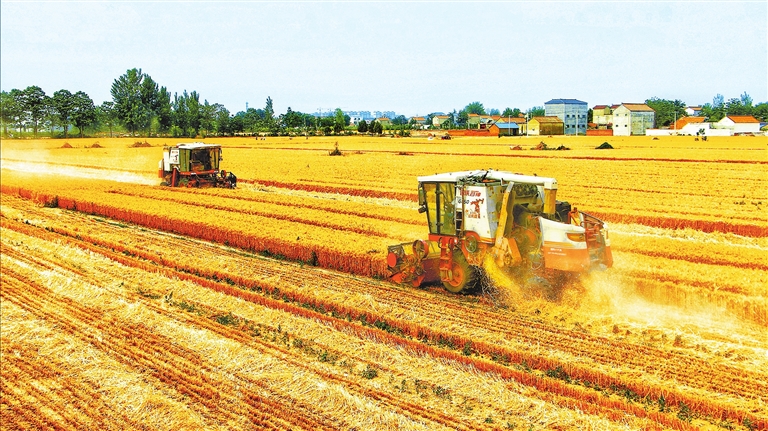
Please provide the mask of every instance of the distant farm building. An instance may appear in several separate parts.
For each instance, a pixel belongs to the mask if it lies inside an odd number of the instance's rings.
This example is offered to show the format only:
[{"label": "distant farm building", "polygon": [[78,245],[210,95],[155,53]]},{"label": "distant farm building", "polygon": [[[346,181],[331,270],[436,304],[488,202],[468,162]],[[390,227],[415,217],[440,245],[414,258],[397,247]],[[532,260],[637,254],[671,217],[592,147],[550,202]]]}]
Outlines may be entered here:
[{"label": "distant farm building", "polygon": [[499,121],[516,123],[518,125],[519,135],[526,135],[527,131],[527,121],[525,117],[521,115],[522,116],[516,117],[505,117],[507,118],[502,117]]},{"label": "distant farm building", "polygon": [[696,135],[699,130],[703,128],[708,128],[708,125],[704,126],[705,121],[705,117],[695,116],[686,116],[678,119],[670,128],[677,132],[678,134],[689,135]]},{"label": "distant farm building", "polygon": [[613,119],[611,106],[606,105],[597,105],[592,108],[593,112],[592,121],[595,129],[608,129],[612,127],[612,123]]},{"label": "distant farm building", "polygon": [[474,114],[469,114],[467,122],[469,129],[486,129],[489,125],[493,123],[493,119],[490,115]]},{"label": "distant farm building", "polygon": [[700,106],[691,106],[685,108],[685,111],[688,116],[700,116],[702,111],[702,107]]},{"label": "distant farm building", "polygon": [[528,123],[528,135],[564,135],[564,123],[558,116],[540,116],[531,118]]},{"label": "distant farm building", "polygon": [[574,99],[552,99],[544,104],[545,112],[545,116],[556,116],[563,122],[565,135],[585,135],[587,128],[588,106],[586,102]]},{"label": "distant farm building", "polygon": [[449,122],[450,118],[450,116],[446,115],[435,115],[432,120],[432,124],[433,126],[438,128],[442,128],[444,124]]},{"label": "distant farm building", "polygon": [[515,122],[511,122],[504,120],[499,120],[491,125],[489,128],[490,135],[501,136],[516,136],[521,134],[519,125]]},{"label": "distant farm building", "polygon": [[613,110],[613,136],[645,135],[647,129],[654,128],[655,124],[655,112],[651,107],[646,104],[632,103],[623,103]]},{"label": "distant farm building", "polygon": [[757,119],[750,115],[728,115],[713,125],[715,128],[724,129],[730,129],[733,135],[746,133],[753,134],[760,133],[760,123]]}]

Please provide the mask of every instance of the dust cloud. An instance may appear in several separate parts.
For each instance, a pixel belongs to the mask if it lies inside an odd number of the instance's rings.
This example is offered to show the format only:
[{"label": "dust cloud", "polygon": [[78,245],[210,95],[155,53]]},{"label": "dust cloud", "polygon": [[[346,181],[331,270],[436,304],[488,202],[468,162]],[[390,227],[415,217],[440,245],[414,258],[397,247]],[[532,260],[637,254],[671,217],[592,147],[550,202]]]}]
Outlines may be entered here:
[{"label": "dust cloud", "polygon": [[155,185],[159,184],[159,180],[152,175],[148,174],[141,174],[117,170],[82,167],[78,167],[41,162],[23,162],[7,160],[2,160],[0,168],[20,172],[49,175],[54,175],[77,178],[106,180],[125,183],[129,183],[145,185]]},{"label": "dust cloud", "polygon": [[759,324],[740,319],[723,308],[705,301],[677,303],[671,298],[645,292],[631,280],[610,270],[586,273],[560,284],[554,282],[548,291],[534,288],[525,280],[519,279],[496,267],[492,259],[486,259],[483,266],[484,272],[481,294],[489,299],[497,306],[519,313],[549,321],[553,325],[613,338],[618,337],[640,343],[646,343],[715,354],[725,355],[729,352],[736,352],[756,364],[763,365],[768,361],[768,331]]}]

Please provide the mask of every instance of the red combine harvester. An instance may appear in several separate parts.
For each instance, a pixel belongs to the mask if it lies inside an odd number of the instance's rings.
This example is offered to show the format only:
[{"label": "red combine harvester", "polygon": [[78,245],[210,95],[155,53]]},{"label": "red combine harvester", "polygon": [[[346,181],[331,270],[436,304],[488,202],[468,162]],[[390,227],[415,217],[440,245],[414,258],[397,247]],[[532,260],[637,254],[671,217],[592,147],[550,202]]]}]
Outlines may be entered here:
[{"label": "red combine harvester", "polygon": [[490,170],[479,170],[447,173],[418,177],[419,212],[426,214],[429,231],[428,239],[389,246],[387,261],[393,281],[419,286],[423,283],[441,281],[448,291],[458,293],[472,289],[482,276],[484,260],[491,258],[499,268],[521,280],[535,278],[547,284],[555,283],[571,275],[611,267],[613,263],[606,223],[563,202],[556,201],[557,183],[556,179]]},{"label": "red combine harvester", "polygon": [[175,187],[214,187],[235,188],[237,180],[235,175],[219,169],[219,165],[222,158],[222,150],[220,145],[197,142],[193,143],[186,143],[164,147],[163,159],[159,161],[159,177],[163,179],[160,185]]}]

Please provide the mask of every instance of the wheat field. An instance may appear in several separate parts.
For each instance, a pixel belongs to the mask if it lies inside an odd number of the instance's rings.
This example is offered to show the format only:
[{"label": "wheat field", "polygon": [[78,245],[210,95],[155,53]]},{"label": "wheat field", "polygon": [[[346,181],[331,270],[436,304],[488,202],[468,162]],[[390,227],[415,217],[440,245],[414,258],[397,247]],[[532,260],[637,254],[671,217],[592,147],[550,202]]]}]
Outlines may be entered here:
[{"label": "wheat field", "polygon": [[[2,140],[0,218],[2,429],[339,429],[535,429],[766,429],[768,425],[768,154],[765,137],[731,137],[696,141],[691,137],[542,137],[427,139],[370,137],[208,138],[224,147],[222,167],[238,175],[238,189],[160,188],[156,170],[162,146],[191,140],[137,139]],[[553,301],[531,296],[503,276],[493,278],[500,295],[451,295],[437,286],[405,287],[387,282],[386,246],[427,236],[426,220],[417,212],[416,177],[441,172],[488,168],[558,178],[558,197],[609,222],[614,268],[584,275]],[[570,151],[531,151],[540,142]],[[343,156],[329,156],[337,143]],[[614,150],[594,149],[608,141]]]}]

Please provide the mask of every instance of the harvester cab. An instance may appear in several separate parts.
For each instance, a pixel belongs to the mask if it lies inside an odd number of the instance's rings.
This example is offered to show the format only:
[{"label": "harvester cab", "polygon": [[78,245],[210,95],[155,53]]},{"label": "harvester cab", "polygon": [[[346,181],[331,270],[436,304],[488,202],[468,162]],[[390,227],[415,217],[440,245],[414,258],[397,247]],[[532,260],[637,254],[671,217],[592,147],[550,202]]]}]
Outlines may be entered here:
[{"label": "harvester cab", "polygon": [[175,187],[179,186],[186,187],[216,187],[235,188],[237,180],[235,175],[219,169],[222,158],[222,150],[220,145],[197,142],[179,144],[172,146],[165,146],[163,152],[163,159],[159,161],[158,174],[162,180],[161,185]]},{"label": "harvester cab", "polygon": [[482,275],[484,262],[491,258],[496,266],[517,277],[527,278],[532,276],[553,282],[565,274],[577,274],[597,268],[603,269],[613,266],[607,225],[595,217],[571,208],[570,204],[556,200],[557,182],[554,178],[531,176],[491,170],[479,170],[447,173],[418,177],[419,212],[426,214],[429,231],[428,239],[390,246],[387,261],[392,281],[419,286],[424,283],[440,281],[448,291],[457,293],[473,289]]}]

